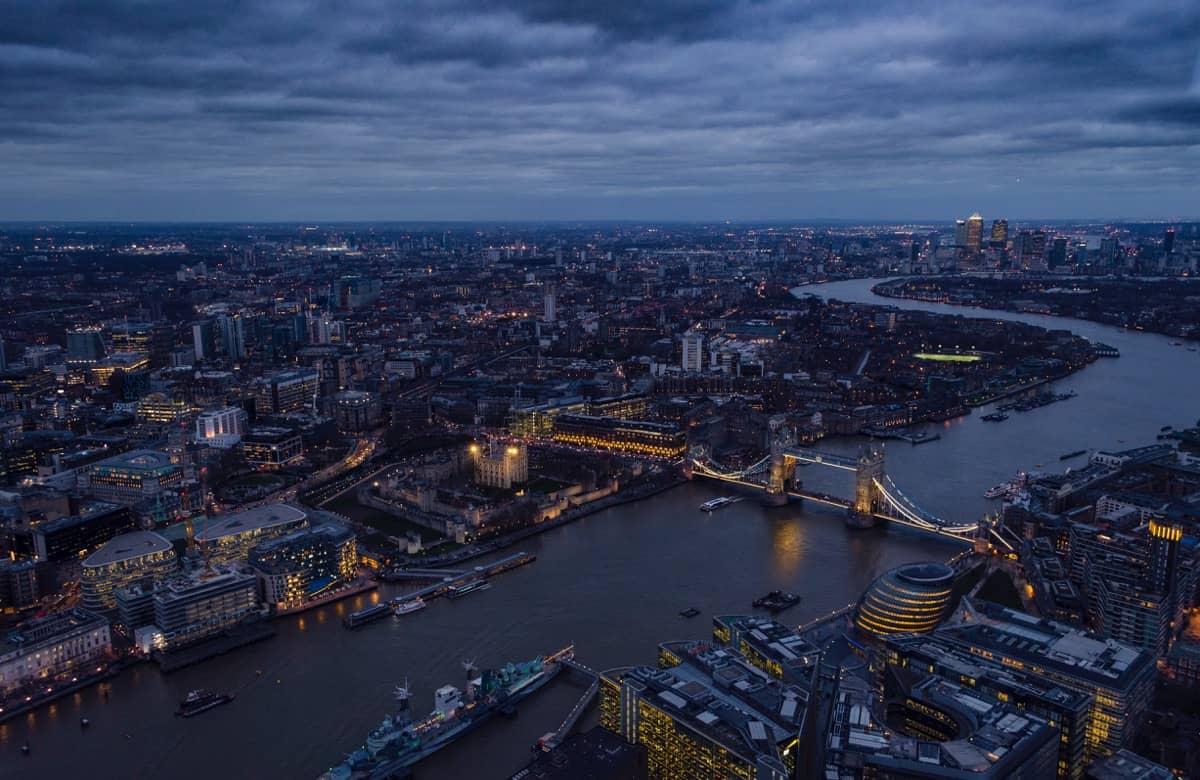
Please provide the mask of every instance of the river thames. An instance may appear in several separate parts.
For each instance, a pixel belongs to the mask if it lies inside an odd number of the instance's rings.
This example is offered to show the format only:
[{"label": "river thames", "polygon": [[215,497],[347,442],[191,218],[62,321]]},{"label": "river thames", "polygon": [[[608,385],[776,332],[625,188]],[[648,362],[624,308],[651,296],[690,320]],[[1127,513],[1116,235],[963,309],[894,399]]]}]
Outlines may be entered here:
[{"label": "river thames", "polygon": [[[904,529],[847,530],[834,510],[797,505],[765,510],[749,498],[709,515],[696,509],[702,501],[730,491],[697,481],[637,503],[604,511],[526,542],[522,548],[538,555],[537,563],[498,577],[491,589],[454,602],[438,601],[422,612],[349,631],[340,625],[343,614],[397,591],[393,588],[277,622],[276,638],[165,677],[149,665],[127,670],[110,683],[107,698],[96,686],[0,726],[0,777],[179,778],[313,778],[359,744],[391,705],[391,689],[408,678],[414,691],[414,710],[429,710],[434,687],[463,679],[460,661],[472,658],[480,667],[531,657],[574,642],[579,660],[597,669],[653,661],[659,641],[709,635],[711,615],[747,612],[752,599],[777,586],[803,595],[802,603],[782,616],[797,624],[855,600],[876,574],[903,562],[950,557],[963,547]],[[1054,386],[1078,392],[1075,398],[988,424],[978,420],[982,411],[938,427],[941,440],[918,446],[892,442],[887,447],[887,471],[911,499],[946,518],[974,519],[997,505],[982,498],[983,490],[1025,468],[1057,470],[1083,459],[1061,463],[1060,454],[1079,449],[1131,447],[1151,442],[1162,425],[1191,425],[1200,413],[1193,399],[1200,380],[1200,355],[1170,344],[1170,339],[1078,321],[885,299],[870,294],[870,281],[850,281],[800,289],[827,297],[1065,328],[1121,349],[1121,359],[1103,359]],[[492,722],[415,768],[418,779],[505,778],[529,759],[532,741],[557,725],[585,684],[564,678],[522,705],[518,719]],[[193,720],[171,716],[180,698],[194,686],[236,691],[236,701]],[[846,477],[821,475],[817,466],[800,471],[810,485],[846,491]],[[853,453],[861,441],[822,441],[822,449]],[[693,605],[703,614],[689,621],[677,613]],[[27,740],[33,753],[22,759],[17,748]],[[85,714],[93,724],[84,732],[77,724]]]}]

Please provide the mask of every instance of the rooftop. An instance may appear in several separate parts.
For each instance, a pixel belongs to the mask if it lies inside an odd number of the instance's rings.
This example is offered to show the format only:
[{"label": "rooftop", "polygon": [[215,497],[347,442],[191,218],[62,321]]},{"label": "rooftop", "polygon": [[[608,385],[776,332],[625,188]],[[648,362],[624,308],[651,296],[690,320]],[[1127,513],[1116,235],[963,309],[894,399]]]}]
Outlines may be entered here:
[{"label": "rooftop", "polygon": [[1088,777],[1094,780],[1172,780],[1175,776],[1171,771],[1160,765],[1123,749],[1092,765],[1088,770]]},{"label": "rooftop", "polygon": [[144,449],[138,449],[116,455],[95,463],[93,467],[125,468],[149,470],[175,467],[167,454],[156,450]]},{"label": "rooftop", "polygon": [[206,542],[228,536],[290,524],[297,524],[305,520],[308,516],[306,512],[288,504],[270,504],[220,516],[209,522],[207,527],[195,536],[197,542]]},{"label": "rooftop", "polygon": [[86,558],[83,563],[84,567],[98,567],[147,555],[164,552],[172,549],[172,543],[159,534],[149,531],[133,531],[113,538]]}]

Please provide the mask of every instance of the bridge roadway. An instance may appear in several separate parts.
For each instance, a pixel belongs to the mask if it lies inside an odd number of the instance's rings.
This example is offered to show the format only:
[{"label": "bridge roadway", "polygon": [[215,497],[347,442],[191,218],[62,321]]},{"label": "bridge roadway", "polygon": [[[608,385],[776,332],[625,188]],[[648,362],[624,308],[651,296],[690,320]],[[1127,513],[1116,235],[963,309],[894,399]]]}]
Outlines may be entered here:
[{"label": "bridge roadway", "polygon": [[[804,448],[791,447],[777,451],[777,456],[797,463],[819,465],[836,469],[855,472],[860,479],[869,479],[871,490],[879,499],[885,511],[873,511],[874,517],[961,542],[973,543],[978,525],[971,523],[949,523],[924,510],[904,494],[883,471],[859,473],[860,465],[858,460],[835,454]],[[693,474],[739,485],[756,490],[767,490],[767,483],[759,477],[769,470],[772,457],[768,456],[740,470],[727,470],[709,459],[692,458]],[[853,501],[822,493],[802,490],[785,491],[791,497],[806,499],[830,506],[851,511],[855,505]],[[1007,540],[1000,539],[1008,547]]]},{"label": "bridge roadway", "polygon": [[555,731],[538,741],[543,750],[549,751],[561,744],[571,732],[598,694],[600,682],[600,676],[598,672],[575,660],[573,656],[567,656],[558,659],[560,663],[572,670],[580,672],[591,677],[591,682],[588,688],[568,713]]}]

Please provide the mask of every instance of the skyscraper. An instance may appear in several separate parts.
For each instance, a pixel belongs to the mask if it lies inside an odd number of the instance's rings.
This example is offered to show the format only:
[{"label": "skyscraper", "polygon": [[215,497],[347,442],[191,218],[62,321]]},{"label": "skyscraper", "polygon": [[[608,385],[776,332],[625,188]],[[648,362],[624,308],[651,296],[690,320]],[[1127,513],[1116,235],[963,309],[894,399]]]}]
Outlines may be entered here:
[{"label": "skyscraper", "polygon": [[682,342],[682,353],[681,366],[684,371],[697,372],[703,370],[704,335],[695,331],[684,334]]},{"label": "skyscraper", "polygon": [[982,216],[977,212],[970,216],[966,222],[966,247],[969,253],[974,254],[978,254],[982,249],[983,220]]},{"label": "skyscraper", "polygon": [[556,321],[556,290],[552,285],[548,285],[545,290],[544,295],[544,311],[543,318],[545,322],[552,323]]},{"label": "skyscraper", "polygon": [[1008,235],[1008,223],[1007,219],[997,219],[992,222],[990,241],[990,246],[994,248],[1001,249],[1007,245]]},{"label": "skyscraper", "polygon": [[959,219],[955,221],[955,240],[954,242],[956,246],[965,247],[967,244],[967,224],[965,220]]},{"label": "skyscraper", "polygon": [[1174,228],[1167,228],[1164,234],[1164,241],[1163,245],[1164,249],[1164,253],[1169,254],[1174,251],[1175,237],[1176,232]]},{"label": "skyscraper", "polygon": [[1052,242],[1046,257],[1048,269],[1056,269],[1066,264],[1067,252],[1067,239],[1064,237],[1055,237]]},{"label": "skyscraper", "polygon": [[1046,235],[1043,230],[1027,231],[1021,234],[1022,243],[1020,252],[1021,266],[1024,270],[1029,270],[1040,265],[1044,258],[1046,245]]}]

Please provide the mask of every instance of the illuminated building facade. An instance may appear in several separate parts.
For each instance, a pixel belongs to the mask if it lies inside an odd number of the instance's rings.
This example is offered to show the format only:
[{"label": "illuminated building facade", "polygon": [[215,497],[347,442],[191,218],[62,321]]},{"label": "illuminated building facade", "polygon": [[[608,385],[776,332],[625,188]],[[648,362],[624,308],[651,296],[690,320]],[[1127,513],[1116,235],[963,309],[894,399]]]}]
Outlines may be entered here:
[{"label": "illuminated building facade", "polygon": [[195,535],[196,542],[205,552],[208,559],[215,563],[228,563],[245,560],[251,548],[258,544],[307,527],[309,523],[307,512],[287,504],[267,504],[239,512],[220,515],[209,519],[205,528]]},{"label": "illuminated building facade", "polygon": [[320,525],[301,530],[257,545],[249,551],[249,562],[260,582],[264,602],[277,610],[297,607],[328,589],[353,579],[357,570],[356,537],[349,529],[331,525]]},{"label": "illuminated building facade", "polygon": [[223,447],[231,446],[239,441],[242,435],[246,432],[247,424],[247,415],[244,409],[237,407],[225,407],[218,409],[205,410],[198,415],[196,421],[196,437],[197,441]]},{"label": "illuminated building facade", "polygon": [[156,497],[165,491],[180,486],[183,481],[183,472],[166,454],[155,450],[134,450],[95,463],[88,467],[88,478],[91,493],[102,500],[120,504],[134,505],[146,499]]},{"label": "illuminated building facade", "polygon": [[161,633],[160,648],[168,650],[179,648],[214,636],[259,613],[258,583],[255,576],[232,570],[206,570],[197,573],[176,575],[158,582],[153,591],[154,624]]},{"label": "illuminated building facade", "polygon": [[95,672],[93,666],[107,661],[112,649],[110,626],[108,620],[87,610],[75,607],[31,620],[6,635],[0,642],[0,694],[9,694],[28,684],[68,675],[77,676]]},{"label": "illuminated building facade", "polygon": [[182,398],[171,398],[161,393],[149,393],[137,401],[136,412],[138,418],[145,421],[159,423],[171,423],[179,421],[191,411],[189,405]]},{"label": "illuminated building facade", "polygon": [[492,442],[487,445],[472,444],[469,448],[474,470],[474,481],[479,484],[507,490],[528,482],[528,455],[526,447],[522,444],[505,444],[501,442]]},{"label": "illuminated building facade", "polygon": [[318,391],[319,381],[319,373],[311,368],[281,372],[259,379],[254,386],[256,408],[259,414],[283,414],[302,410],[311,407]]},{"label": "illuminated building facade", "polygon": [[974,254],[978,254],[981,250],[982,246],[983,226],[983,217],[978,213],[974,213],[966,220],[966,248],[969,253]]},{"label": "illuminated building facade", "polygon": [[102,387],[107,387],[112,383],[114,375],[119,372],[127,378],[131,375],[142,373],[148,370],[150,365],[150,359],[145,353],[135,352],[114,352],[91,366],[89,370],[92,382]]},{"label": "illuminated building facade", "polygon": [[897,567],[880,576],[865,592],[858,605],[855,615],[855,625],[862,631],[877,638],[899,633],[927,633],[935,629],[946,616],[951,604],[951,595],[955,575],[951,567],[938,563],[916,563]]},{"label": "illuminated building facade", "polygon": [[1059,730],[1057,777],[1063,780],[1078,780],[1083,774],[1086,730],[1091,704],[1089,696],[1082,692],[1036,676],[1028,672],[978,655],[963,647],[944,640],[936,632],[929,635],[897,635],[886,638],[875,667],[882,680],[876,687],[885,691],[890,699],[908,696],[909,680],[923,681],[927,676],[935,676],[961,686],[973,696],[987,701],[1004,703],[1042,718]]},{"label": "illuminated building facade", "polygon": [[600,708],[601,726],[646,750],[648,777],[652,780],[688,780],[701,777],[740,778],[747,780],[788,780],[796,775],[800,741],[805,725],[807,687],[784,684],[765,684],[760,672],[733,652],[700,642],[679,642],[660,645],[659,669],[642,666],[614,670],[600,675]]},{"label": "illuminated building facade", "polygon": [[260,426],[252,429],[241,437],[241,445],[243,456],[247,464],[260,467],[277,468],[299,460],[303,455],[303,443],[301,434],[288,428]]},{"label": "illuminated building facade", "polygon": [[969,780],[1049,780],[1055,776],[1059,732],[1047,720],[1003,703],[982,699],[956,683],[933,676],[916,685],[894,708],[887,724],[880,719],[881,701],[870,685],[852,674],[837,679],[826,733],[824,777],[838,780],[868,778]]},{"label": "illuminated building facade", "polygon": [[686,434],[674,423],[663,423],[574,414],[562,414],[554,418],[551,437],[561,443],[617,452],[624,454],[668,458],[681,457],[686,450]]},{"label": "illuminated building facade", "polygon": [[107,610],[116,608],[114,591],[140,581],[158,579],[176,571],[177,560],[171,543],[160,535],[149,531],[135,531],[115,537],[83,560],[80,581],[83,607],[94,610]]},{"label": "illuminated building facade", "polygon": [[1064,686],[1086,694],[1090,706],[1084,730],[1084,762],[1090,763],[1127,745],[1143,724],[1154,690],[1156,668],[1154,656],[1146,650],[1069,626],[983,601],[973,602],[975,621],[938,629],[936,638],[966,650],[973,656],[1028,674],[1044,682]]},{"label": "illuminated building facade", "polygon": [[561,414],[576,414],[623,419],[637,419],[646,417],[649,412],[649,399],[645,394],[631,393],[623,395],[587,400],[577,398],[565,403],[544,404],[514,409],[509,422],[509,430],[513,435],[525,437],[552,435],[554,418]]},{"label": "illuminated building facade", "polygon": [[774,677],[789,683],[808,685],[821,655],[820,649],[801,636],[793,629],[768,618],[753,616],[718,616],[713,619],[713,636],[715,640],[737,652],[747,662]]}]

